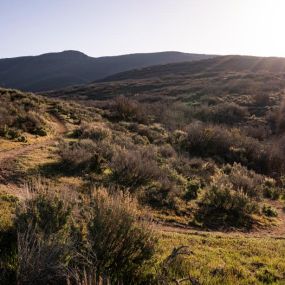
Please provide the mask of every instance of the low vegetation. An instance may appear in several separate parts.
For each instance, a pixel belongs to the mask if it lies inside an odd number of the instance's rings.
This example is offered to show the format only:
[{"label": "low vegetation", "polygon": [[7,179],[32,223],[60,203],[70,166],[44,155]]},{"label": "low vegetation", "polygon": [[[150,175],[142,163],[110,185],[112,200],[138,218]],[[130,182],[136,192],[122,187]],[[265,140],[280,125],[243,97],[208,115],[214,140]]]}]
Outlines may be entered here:
[{"label": "low vegetation", "polygon": [[[3,106],[0,110],[0,142],[13,150],[26,142],[36,146],[39,138],[45,143],[34,156],[28,152],[0,164],[3,193],[0,197],[0,275],[5,284],[89,284],[102,282],[113,284],[177,284],[179,279],[196,284],[281,284],[284,279],[284,260],[283,240],[273,237],[261,237],[265,234],[283,235],[285,186],[284,109],[284,84],[271,74],[243,72],[239,73],[221,71],[216,73],[170,75],[160,80],[153,78],[98,84],[73,97],[77,102],[51,99],[12,90],[0,89]],[[34,187],[27,195],[23,194],[17,198],[9,193],[13,182],[19,190],[36,177],[41,177],[47,184],[43,187]],[[105,97],[100,100],[96,96],[102,91]],[[221,231],[219,234],[205,231]]]}]

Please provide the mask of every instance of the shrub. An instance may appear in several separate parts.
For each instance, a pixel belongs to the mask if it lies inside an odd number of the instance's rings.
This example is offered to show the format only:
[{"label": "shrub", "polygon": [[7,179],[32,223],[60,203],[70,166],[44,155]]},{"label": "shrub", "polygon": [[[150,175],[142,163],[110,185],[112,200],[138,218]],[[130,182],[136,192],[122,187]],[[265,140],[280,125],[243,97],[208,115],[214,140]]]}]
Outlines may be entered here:
[{"label": "shrub", "polygon": [[99,152],[97,144],[90,140],[85,139],[78,142],[65,143],[61,143],[59,147],[59,154],[61,157],[63,164],[70,170],[94,170],[98,172],[101,171],[101,166],[104,161],[104,159]]},{"label": "shrub", "polygon": [[238,105],[234,103],[222,103],[209,107],[207,106],[198,108],[195,113],[195,116],[199,119],[205,122],[209,122],[221,124],[227,124],[231,125],[244,121],[249,115],[247,108]]},{"label": "shrub", "polygon": [[132,199],[129,195],[121,192],[111,195],[104,190],[97,190],[92,198],[89,211],[90,217],[88,223],[88,239],[91,261],[93,264],[95,271],[103,275],[111,276],[112,283],[123,281],[126,284],[138,284],[133,281],[137,276],[142,265],[153,256],[156,243],[156,239],[150,233],[146,225],[142,222],[138,222],[139,214],[136,201]]},{"label": "shrub", "polygon": [[65,280],[66,278],[67,267],[66,265],[68,260],[67,256],[70,254],[66,245],[55,240],[45,239],[39,237],[33,230],[28,228],[25,232],[18,233],[17,242],[17,261],[18,265],[17,270],[17,284],[27,285],[48,284],[66,284]]},{"label": "shrub", "polygon": [[[48,284],[79,284],[77,280],[83,280],[88,272],[94,279],[89,282],[97,282],[97,278],[108,276],[112,284],[138,284],[144,280],[144,266],[148,263],[155,253],[156,239],[152,234],[146,222],[141,219],[142,212],[138,208],[138,204],[129,194],[118,191],[112,195],[104,189],[98,189],[89,196],[82,200],[76,211],[71,211],[74,205],[68,197],[63,198],[56,194],[50,192],[51,188],[35,187],[35,192],[30,192],[30,197],[19,205],[15,217],[15,227],[4,234],[0,231],[0,279],[5,284],[21,284],[25,285]],[[76,276],[72,273],[76,271]]]},{"label": "shrub", "polygon": [[111,136],[111,132],[109,128],[106,126],[102,124],[90,123],[92,124],[83,124],[80,128],[75,131],[75,136],[80,138],[83,139],[89,139],[97,141],[101,141]]},{"label": "shrub", "polygon": [[168,138],[167,134],[163,128],[161,128],[157,125],[146,125],[134,123],[135,124],[130,124],[129,128],[131,131],[136,133],[142,136],[147,138],[149,141],[149,142],[157,144],[166,142]]},{"label": "shrub", "polygon": [[18,209],[16,219],[17,227],[20,232],[24,232],[30,228],[36,233],[38,232],[48,237],[59,232],[60,231],[65,230],[66,227],[71,214],[71,206],[66,203],[60,198],[54,195],[52,197],[48,194],[38,194],[35,198],[26,201],[22,207]]},{"label": "shrub", "polygon": [[164,144],[159,147],[159,151],[160,155],[164,158],[171,158],[176,156],[176,152],[173,147],[169,144]]},{"label": "shrub", "polygon": [[268,147],[257,140],[244,135],[237,129],[230,129],[215,125],[209,125],[201,123],[193,123],[187,127],[187,137],[180,141],[180,145],[182,149],[187,151],[192,155],[204,157],[210,157],[214,159],[218,162],[228,162],[232,163],[236,162],[262,173],[269,172],[268,164],[270,160],[270,153]]},{"label": "shrub", "polygon": [[13,196],[5,194],[0,194],[0,276],[1,284],[16,284],[16,273],[17,257],[16,259],[17,251],[17,237],[15,228],[13,224],[13,216],[14,216],[17,203],[17,199]]},{"label": "shrub", "polygon": [[250,197],[259,197],[259,199],[262,195],[262,186],[264,182],[264,177],[258,174],[257,174],[253,171],[249,170],[241,165],[236,163],[234,163],[229,172],[228,177],[235,190],[241,190],[245,193]]},{"label": "shrub", "polygon": [[269,205],[263,205],[262,210],[262,212],[265,216],[270,217],[277,217],[278,215],[277,211],[275,210],[277,209],[275,209]]},{"label": "shrub", "polygon": [[197,198],[198,197],[198,193],[200,189],[201,186],[199,181],[195,180],[190,180],[187,185],[186,191],[184,195],[184,199],[188,202],[189,201]]},{"label": "shrub", "polygon": [[113,110],[114,108],[115,115],[114,113],[115,118],[119,119],[120,120],[131,121],[135,121],[141,123],[148,123],[149,118],[147,113],[143,105],[136,101],[123,96],[118,96],[114,101]]},{"label": "shrub", "polygon": [[126,187],[135,188],[148,183],[149,182],[160,175],[160,170],[157,164],[153,159],[154,155],[153,151],[148,148],[144,148],[136,150],[127,150],[121,149],[117,151],[112,159],[110,167],[111,167],[113,174],[113,181]]},{"label": "shrub", "polygon": [[3,229],[0,230],[0,276],[1,284],[5,285],[16,284],[17,257],[17,235],[15,230],[12,226],[11,228],[7,228]]},{"label": "shrub", "polygon": [[25,114],[18,116],[14,124],[14,127],[18,128],[26,132],[36,135],[43,136],[47,135],[47,133],[44,128],[44,123],[40,117],[39,115],[34,112],[29,112]]},{"label": "shrub", "polygon": [[258,107],[265,107],[269,105],[270,103],[270,98],[269,94],[259,93],[255,95],[253,99],[254,99],[254,105],[256,105]]},{"label": "shrub", "polygon": [[250,227],[252,223],[252,219],[251,214],[258,212],[258,207],[256,203],[251,200],[245,193],[241,191],[237,191],[233,190],[230,186],[222,185],[212,185],[210,189],[206,192],[201,202],[200,210],[197,217],[201,220],[205,226],[212,227],[246,227],[246,228]]},{"label": "shrub", "polygon": [[68,200],[64,200],[54,193],[49,192],[48,188],[47,191],[31,193],[31,198],[19,205],[16,215],[17,237],[17,282],[24,285],[49,284],[64,284],[67,268],[75,253],[71,246],[70,238],[71,212],[72,206]]},{"label": "shrub", "polygon": [[271,199],[274,200],[278,200],[279,198],[283,192],[281,188],[275,187],[271,187],[265,186],[263,190],[263,194],[265,198]]}]

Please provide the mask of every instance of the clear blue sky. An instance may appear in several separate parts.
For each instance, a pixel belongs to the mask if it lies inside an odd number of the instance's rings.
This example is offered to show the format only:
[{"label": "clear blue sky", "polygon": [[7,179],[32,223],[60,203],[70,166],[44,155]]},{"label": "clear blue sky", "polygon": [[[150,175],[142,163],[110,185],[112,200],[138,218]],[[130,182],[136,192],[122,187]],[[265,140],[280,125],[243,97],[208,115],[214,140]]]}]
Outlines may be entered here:
[{"label": "clear blue sky", "polygon": [[173,50],[188,52],[223,54],[241,54],[285,56],[285,42],[284,38],[285,16],[285,0],[0,0],[0,58],[27,55],[35,55],[47,52],[72,49],[81,51],[91,56],[115,55],[128,53]]}]

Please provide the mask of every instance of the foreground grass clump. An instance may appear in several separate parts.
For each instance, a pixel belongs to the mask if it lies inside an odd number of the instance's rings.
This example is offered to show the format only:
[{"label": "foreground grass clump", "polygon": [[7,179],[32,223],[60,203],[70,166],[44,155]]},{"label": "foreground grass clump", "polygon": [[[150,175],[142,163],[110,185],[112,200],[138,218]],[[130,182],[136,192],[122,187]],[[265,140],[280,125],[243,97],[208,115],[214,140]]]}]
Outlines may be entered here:
[{"label": "foreground grass clump", "polygon": [[176,261],[170,269],[172,276],[176,278],[181,278],[189,275],[197,279],[202,285],[230,285],[234,284],[245,285],[270,284],[284,284],[285,261],[285,241],[282,239],[244,236],[236,234],[194,233],[174,233],[160,232],[159,245],[160,250],[159,257],[161,259],[165,258],[171,251],[173,247],[179,247],[181,244],[187,246],[192,253]]},{"label": "foreground grass clump", "polygon": [[62,196],[53,192],[48,188],[41,188],[30,194],[30,198],[18,204],[14,218],[10,217],[10,226],[0,232],[1,251],[0,276],[1,284],[19,284],[23,285],[50,284],[82,284],[87,274],[92,282],[96,282],[99,277],[111,282],[119,282],[127,284],[139,284],[147,278],[144,267],[150,262],[155,252],[156,240],[146,223],[138,220],[139,214],[136,201],[126,194],[119,192],[111,194],[105,189],[94,190],[93,195],[77,200],[79,197]]}]

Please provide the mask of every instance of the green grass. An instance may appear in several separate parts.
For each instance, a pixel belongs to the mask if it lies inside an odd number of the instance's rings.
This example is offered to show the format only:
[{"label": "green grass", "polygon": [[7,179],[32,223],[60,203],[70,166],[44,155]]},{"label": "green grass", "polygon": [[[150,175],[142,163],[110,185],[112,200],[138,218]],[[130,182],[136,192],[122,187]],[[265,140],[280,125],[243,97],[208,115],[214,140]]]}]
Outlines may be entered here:
[{"label": "green grass", "polygon": [[177,270],[173,269],[173,276],[186,277],[188,273],[199,280],[203,285],[210,284],[222,285],[223,284],[242,284],[246,285],[253,284],[285,284],[285,239],[249,237],[233,234],[217,234],[211,233],[201,234],[197,233],[189,234],[160,232],[159,253],[159,259],[162,259],[171,253],[172,249],[180,245],[187,245],[193,253],[178,262]]},{"label": "green grass", "polygon": [[16,208],[17,198],[11,195],[3,193],[0,193],[0,232],[3,231],[7,230],[8,228],[12,227],[12,217]]}]

